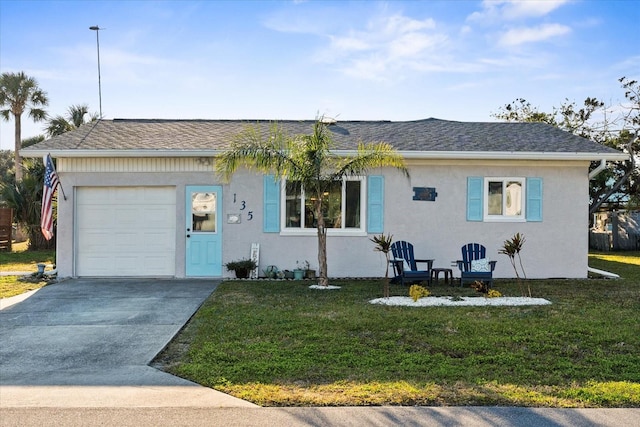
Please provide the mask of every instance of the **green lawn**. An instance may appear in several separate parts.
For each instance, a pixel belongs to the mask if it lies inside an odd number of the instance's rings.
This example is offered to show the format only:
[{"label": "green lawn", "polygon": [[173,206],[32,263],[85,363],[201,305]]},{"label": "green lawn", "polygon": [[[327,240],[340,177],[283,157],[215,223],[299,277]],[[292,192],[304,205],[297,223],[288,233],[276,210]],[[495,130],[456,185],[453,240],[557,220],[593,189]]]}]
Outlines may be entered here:
[{"label": "green lawn", "polygon": [[[265,406],[340,405],[503,405],[580,407],[640,407],[640,252],[620,254],[595,254],[590,257],[590,266],[620,274],[622,279],[540,280],[530,281],[533,296],[550,299],[552,306],[509,307],[388,307],[369,304],[368,300],[382,296],[380,281],[343,281],[339,291],[308,290],[309,282],[277,281],[225,281],[211,296],[187,326],[159,357],[157,363],[174,374]],[[497,280],[494,287],[507,296],[520,296],[520,290],[514,281]],[[431,287],[434,294],[474,293],[442,285]],[[392,294],[407,295],[407,289],[392,285]]]},{"label": "green lawn", "polygon": [[0,272],[5,271],[37,271],[37,263],[53,264],[55,261],[55,250],[33,251],[27,251],[27,244],[25,241],[24,243],[13,244],[13,252],[6,252],[0,251]]},{"label": "green lawn", "polygon": [[[27,243],[13,244],[13,252],[0,252],[0,272],[18,271],[31,272],[37,272],[37,263],[52,264],[55,262],[55,251],[51,250],[47,251],[26,251]],[[47,284],[47,282],[42,280],[32,280],[26,281],[20,276],[0,276],[0,298],[5,298],[17,295],[32,290],[37,289]]]}]

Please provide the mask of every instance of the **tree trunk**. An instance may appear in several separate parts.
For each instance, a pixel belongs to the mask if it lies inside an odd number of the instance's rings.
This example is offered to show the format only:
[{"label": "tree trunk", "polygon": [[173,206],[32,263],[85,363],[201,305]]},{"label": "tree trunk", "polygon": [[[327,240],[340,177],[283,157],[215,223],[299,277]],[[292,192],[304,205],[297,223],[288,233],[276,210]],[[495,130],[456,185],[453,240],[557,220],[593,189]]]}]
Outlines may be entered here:
[{"label": "tree trunk", "polygon": [[608,200],[610,196],[616,192],[629,177],[632,173],[634,169],[633,168],[633,162],[632,167],[628,170],[625,173],[606,193],[606,194],[593,203],[589,210],[589,215],[593,215],[600,207],[604,203]]},{"label": "tree trunk", "polygon": [[383,293],[384,297],[387,298],[390,296],[389,281],[389,266],[390,260],[389,251],[385,252],[386,264],[385,276],[384,280],[385,280],[384,284]]},{"label": "tree trunk", "polygon": [[318,251],[319,273],[319,285],[324,286],[328,286],[327,260],[326,239],[326,231],[323,214],[322,213],[322,199],[319,197],[316,203],[317,232],[318,234]]},{"label": "tree trunk", "polygon": [[14,115],[15,125],[14,131],[15,145],[15,154],[14,152],[15,160],[15,177],[16,183],[21,182],[23,177],[22,164],[22,160],[20,155],[21,143],[21,114],[16,114],[18,115]]}]

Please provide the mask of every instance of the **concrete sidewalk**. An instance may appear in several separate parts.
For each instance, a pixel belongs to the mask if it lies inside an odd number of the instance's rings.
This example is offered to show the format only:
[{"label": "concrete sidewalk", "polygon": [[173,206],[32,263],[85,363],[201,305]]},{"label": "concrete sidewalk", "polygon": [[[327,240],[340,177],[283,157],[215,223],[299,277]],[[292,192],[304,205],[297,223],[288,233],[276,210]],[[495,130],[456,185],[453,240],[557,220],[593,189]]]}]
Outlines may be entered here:
[{"label": "concrete sidewalk", "polygon": [[31,271],[30,272],[24,271],[0,271],[0,276],[24,276],[32,274],[32,273],[35,273]]},{"label": "concrete sidewalk", "polygon": [[640,416],[639,409],[561,409],[505,407],[338,407],[316,408],[236,408],[189,407],[90,408],[0,408],[0,425],[5,426],[116,426],[209,426],[347,426],[351,427],[374,426],[402,426],[481,427],[498,426],[523,427],[636,427]]}]

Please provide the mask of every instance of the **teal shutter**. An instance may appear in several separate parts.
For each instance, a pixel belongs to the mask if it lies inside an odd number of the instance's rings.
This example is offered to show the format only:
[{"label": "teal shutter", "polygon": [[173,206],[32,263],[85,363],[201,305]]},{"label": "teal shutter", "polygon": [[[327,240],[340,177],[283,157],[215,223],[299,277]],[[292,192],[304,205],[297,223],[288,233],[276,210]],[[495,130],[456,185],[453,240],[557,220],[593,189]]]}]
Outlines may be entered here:
[{"label": "teal shutter", "polygon": [[367,233],[383,233],[384,229],[384,176],[368,176],[367,193]]},{"label": "teal shutter", "polygon": [[481,177],[467,177],[467,221],[483,221],[483,185],[484,179]]},{"label": "teal shutter", "polygon": [[541,222],[543,219],[543,210],[542,201],[543,187],[542,189],[543,182],[542,178],[533,177],[535,178],[527,178],[526,183],[526,220],[533,222]]},{"label": "teal shutter", "polygon": [[264,214],[263,231],[266,232],[280,232],[280,180],[275,180],[273,175],[265,175],[263,179]]}]

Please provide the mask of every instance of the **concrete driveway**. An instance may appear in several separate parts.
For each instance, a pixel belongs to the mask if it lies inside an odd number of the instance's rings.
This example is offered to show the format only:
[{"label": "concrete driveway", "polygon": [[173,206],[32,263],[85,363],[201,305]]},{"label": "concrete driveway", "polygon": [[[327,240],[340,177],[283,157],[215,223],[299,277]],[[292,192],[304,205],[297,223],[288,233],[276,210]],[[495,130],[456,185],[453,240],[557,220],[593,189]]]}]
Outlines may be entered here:
[{"label": "concrete driveway", "polygon": [[[150,362],[185,324],[220,282],[211,280],[105,279],[73,279],[44,287],[25,300],[0,310],[0,406],[19,406],[49,402],[53,405],[74,406],[113,404],[115,399],[126,405],[139,404],[141,400],[150,399],[149,405],[153,406],[154,399],[171,400],[176,396],[194,405],[193,399],[206,406],[242,406],[250,404],[147,366]],[[185,399],[184,393],[190,393],[190,399]]]}]

